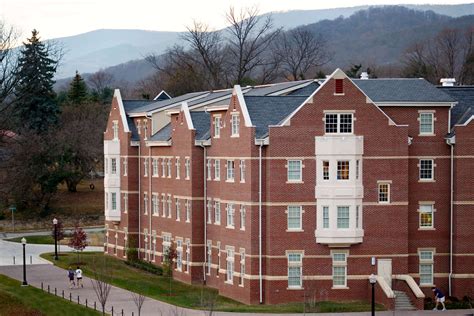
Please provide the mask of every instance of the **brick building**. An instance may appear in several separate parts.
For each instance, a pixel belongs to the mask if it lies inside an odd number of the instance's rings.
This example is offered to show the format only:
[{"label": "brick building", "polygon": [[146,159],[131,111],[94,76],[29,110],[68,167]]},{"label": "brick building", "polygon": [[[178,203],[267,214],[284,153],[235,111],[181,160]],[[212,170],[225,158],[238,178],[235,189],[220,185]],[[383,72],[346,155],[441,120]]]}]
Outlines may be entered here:
[{"label": "brick building", "polygon": [[377,274],[377,300],[393,309],[396,293],[405,292],[417,308],[421,308],[424,297],[434,284],[455,296],[474,295],[474,253],[472,219],[474,200],[474,133],[472,88],[446,87],[438,88],[421,79],[350,79],[339,69],[323,81],[310,80],[253,87],[236,86],[232,89],[191,93],[171,98],[164,92],[154,101],[122,101],[119,90],[115,93],[104,138],[105,178],[106,253],[125,259],[127,247],[138,247],[141,259],[160,265],[167,248],[173,244],[177,251],[174,277],[186,283],[204,283],[219,290],[220,294],[248,304],[271,304],[298,301],[309,295],[318,300],[368,300],[369,294],[368,275]]}]

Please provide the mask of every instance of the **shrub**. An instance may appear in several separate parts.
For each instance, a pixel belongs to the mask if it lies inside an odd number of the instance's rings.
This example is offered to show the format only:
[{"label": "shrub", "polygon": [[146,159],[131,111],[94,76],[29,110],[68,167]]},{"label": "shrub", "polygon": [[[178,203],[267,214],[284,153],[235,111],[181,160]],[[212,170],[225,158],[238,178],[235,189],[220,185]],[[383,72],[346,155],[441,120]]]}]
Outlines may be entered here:
[{"label": "shrub", "polygon": [[163,270],[161,267],[153,265],[153,264],[137,259],[134,261],[125,261],[125,265],[126,264],[133,267],[150,273],[158,275],[163,275]]},{"label": "shrub", "polygon": [[139,260],[138,255],[138,249],[136,248],[127,248],[126,254],[127,258],[127,261],[132,262],[137,262]]}]

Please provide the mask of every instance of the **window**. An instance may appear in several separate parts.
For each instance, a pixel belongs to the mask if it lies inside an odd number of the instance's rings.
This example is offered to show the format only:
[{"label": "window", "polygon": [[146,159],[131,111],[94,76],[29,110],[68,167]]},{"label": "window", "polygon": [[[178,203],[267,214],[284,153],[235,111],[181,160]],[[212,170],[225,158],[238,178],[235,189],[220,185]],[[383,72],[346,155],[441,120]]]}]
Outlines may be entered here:
[{"label": "window", "polygon": [[162,158],[162,177],[166,177],[166,159],[164,158]]},{"label": "window", "polygon": [[214,204],[215,211],[215,215],[214,220],[215,220],[215,224],[220,224],[221,220],[221,208],[220,203],[219,201],[215,201]]},{"label": "window", "polygon": [[423,229],[424,228],[434,228],[434,223],[433,219],[434,211],[434,205],[432,204],[423,204],[419,205],[419,219],[420,217],[419,223],[419,227]]},{"label": "window", "polygon": [[117,193],[113,192],[111,194],[111,203],[112,209],[113,211],[117,210],[117,207],[116,194]]},{"label": "window", "polygon": [[124,213],[127,213],[128,211],[128,193],[124,193],[124,198],[123,196],[124,201],[124,205],[123,207]]},{"label": "window", "polygon": [[118,121],[113,121],[113,140],[118,140]]},{"label": "window", "polygon": [[349,180],[349,161],[337,161],[337,180]]},{"label": "window", "polygon": [[117,167],[116,158],[111,158],[111,174],[115,174],[113,175],[117,174]]},{"label": "window", "polygon": [[359,224],[360,212],[359,214],[360,210],[360,208],[357,204],[356,209],[356,228],[359,228]]},{"label": "window", "polygon": [[156,232],[154,229],[152,232],[152,241],[153,249],[151,255],[152,253],[152,260],[155,261],[156,249]]},{"label": "window", "polygon": [[172,161],[171,163],[171,158],[168,158],[167,161],[167,171],[168,175],[167,173],[168,178],[171,178],[172,173],[171,169],[172,171],[172,165],[171,167]]},{"label": "window", "polygon": [[333,260],[333,286],[336,287],[346,287],[347,283],[346,277],[347,267],[347,254],[345,253],[338,253],[336,252],[332,254]]},{"label": "window", "polygon": [[163,257],[162,256],[163,262],[164,262],[167,255],[168,255],[168,251],[171,245],[171,236],[167,234],[163,234],[162,239],[162,247],[163,247],[162,251]]},{"label": "window", "polygon": [[302,254],[300,253],[288,253],[287,257],[288,259],[288,287],[291,288],[301,288],[302,286]]},{"label": "window", "polygon": [[230,228],[234,228],[234,216],[235,208],[234,204],[230,203],[228,204],[227,205],[227,227]]},{"label": "window", "polygon": [[191,262],[189,261],[191,260],[190,255],[191,250],[190,245],[190,241],[188,238],[186,241],[186,273],[189,273],[190,271]]},{"label": "window", "polygon": [[212,256],[212,242],[208,240],[207,243],[207,274],[209,275],[211,274]]},{"label": "window", "polygon": [[176,170],[176,179],[180,179],[180,158],[178,157],[177,156],[175,164]]},{"label": "window", "polygon": [[240,121],[239,114],[237,113],[233,113],[231,116],[231,136],[235,137],[238,136],[239,136],[239,129]]},{"label": "window", "polygon": [[109,173],[108,158],[104,158],[104,173],[107,174]]},{"label": "window", "polygon": [[245,173],[246,171],[245,160],[240,160],[240,182],[245,182]]},{"label": "window", "polygon": [[242,286],[244,285],[245,269],[245,250],[241,250],[240,253],[240,276],[239,285]]},{"label": "window", "polygon": [[226,278],[226,282],[231,283],[233,283],[234,265],[234,250],[231,249],[227,249],[227,255],[226,260],[227,264],[226,271],[227,269]]},{"label": "window", "polygon": [[421,112],[420,111],[419,116],[420,135],[433,135],[434,133],[434,113],[430,112]]},{"label": "window", "polygon": [[144,161],[144,176],[147,177],[148,175],[148,158],[145,158]]},{"label": "window", "polygon": [[329,180],[329,161],[325,161],[321,162],[323,163],[323,169],[322,167],[323,175],[323,180]]},{"label": "window", "polygon": [[323,206],[323,228],[327,229],[328,227],[329,229],[329,206]]},{"label": "window", "polygon": [[300,160],[288,160],[287,163],[287,178],[289,182],[297,182],[302,181],[302,161]]},{"label": "window", "polygon": [[146,192],[144,192],[144,214],[147,214],[148,212],[148,193]]},{"label": "window", "polygon": [[186,212],[186,222],[190,222],[191,220],[191,202],[190,200],[186,200],[185,204]]},{"label": "window", "polygon": [[349,206],[338,206],[337,209],[337,228],[343,228],[341,229],[348,228],[349,228]]},{"label": "window", "polygon": [[219,242],[217,242],[217,253],[218,251],[217,258],[217,277],[219,277],[219,274],[220,270],[219,272],[221,265],[221,251],[220,253],[221,243]]},{"label": "window", "polygon": [[158,160],[157,158],[153,158],[152,161],[152,173],[153,177],[157,177],[159,176],[158,171]]},{"label": "window", "polygon": [[175,200],[176,216],[176,221],[180,221],[180,201],[177,197]]},{"label": "window", "polygon": [[381,203],[390,203],[390,184],[388,183],[379,183],[378,186],[378,202]]},{"label": "window", "polygon": [[207,201],[207,223],[212,223],[212,201],[213,200],[209,199]]},{"label": "window", "polygon": [[141,134],[141,121],[139,120],[137,120],[136,125],[137,130],[138,134]]},{"label": "window", "polygon": [[166,211],[167,213],[166,208],[167,208],[166,195],[164,194],[162,194],[162,217],[166,217]]},{"label": "window", "polygon": [[185,158],[185,179],[188,180],[190,179],[190,167],[191,169],[190,162],[190,158]]},{"label": "window", "polygon": [[419,161],[419,165],[420,175],[419,173],[420,180],[433,180],[434,178],[434,169],[433,171],[434,164],[432,159],[422,159]]},{"label": "window", "polygon": [[183,249],[182,240],[178,240],[176,241],[177,245],[176,250],[176,255],[177,269],[178,271],[182,271],[182,259]]},{"label": "window", "polygon": [[147,122],[145,119],[143,123],[144,133],[144,138],[146,141],[147,137],[147,130],[148,132]]},{"label": "window", "polygon": [[359,178],[360,168],[360,160],[356,160],[356,180],[360,179]]},{"label": "window", "polygon": [[221,122],[221,117],[219,116],[214,116],[214,136],[215,138],[219,138],[220,136],[220,129],[221,125],[220,120]]},{"label": "window", "polygon": [[246,209],[244,205],[241,205],[240,212],[240,228],[241,230],[245,230],[246,222]]},{"label": "window", "polygon": [[234,171],[235,164],[233,160],[227,160],[227,172],[226,181],[234,181],[235,173],[235,169]]},{"label": "window", "polygon": [[353,113],[326,113],[324,121],[325,121],[325,130],[326,134],[353,134]]},{"label": "window", "polygon": [[344,90],[343,87],[344,87],[343,83],[343,79],[335,79],[335,94],[344,94]]},{"label": "window", "polygon": [[172,210],[172,204],[171,195],[168,195],[168,199],[167,201],[168,205],[167,210],[168,218],[169,218],[173,217],[171,216]]},{"label": "window", "polygon": [[214,162],[214,180],[220,180],[220,160],[216,159]]},{"label": "window", "polygon": [[128,159],[126,158],[124,158],[123,162],[124,172],[124,176],[127,176],[128,174]]},{"label": "window", "polygon": [[211,180],[212,178],[212,161],[211,159],[207,159],[207,180]]},{"label": "window", "polygon": [[157,194],[152,194],[152,211],[153,215],[158,215],[159,213],[159,206],[158,208],[159,203]]},{"label": "window", "polygon": [[431,250],[420,250],[419,253],[419,267],[420,281],[420,285],[432,285],[433,283],[433,272],[434,256],[434,252]]},{"label": "window", "polygon": [[302,207],[300,206],[288,206],[287,210],[288,216],[288,230],[301,230],[302,228],[302,217],[301,215],[302,211]]}]

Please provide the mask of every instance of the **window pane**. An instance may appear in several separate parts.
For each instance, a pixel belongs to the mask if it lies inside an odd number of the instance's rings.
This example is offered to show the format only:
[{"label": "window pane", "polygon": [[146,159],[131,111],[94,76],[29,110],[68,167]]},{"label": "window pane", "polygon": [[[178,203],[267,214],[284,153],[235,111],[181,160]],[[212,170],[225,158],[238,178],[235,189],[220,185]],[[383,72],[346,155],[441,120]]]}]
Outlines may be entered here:
[{"label": "window pane", "polygon": [[346,270],[344,266],[336,266],[334,267],[333,268],[333,285],[336,286],[345,286],[346,282],[344,281],[346,280],[345,271]]},{"label": "window pane", "polygon": [[288,209],[288,229],[301,229],[301,207],[299,206],[289,206]]},{"label": "window pane", "polygon": [[420,134],[432,134],[433,132],[433,113],[420,113],[420,118],[419,116],[420,124]]},{"label": "window pane", "polygon": [[433,260],[433,252],[431,251],[420,251],[420,259],[423,260]]},{"label": "window pane", "polygon": [[329,180],[329,161],[323,161],[323,180]]},{"label": "window pane", "polygon": [[347,206],[338,206],[337,211],[337,228],[349,228],[349,207]]},{"label": "window pane", "polygon": [[389,184],[383,183],[381,184],[379,184],[379,202],[389,202]]},{"label": "window pane", "polygon": [[420,160],[420,179],[433,179],[433,160]]},{"label": "window pane", "polygon": [[338,161],[337,164],[337,179],[340,180],[348,180],[349,178],[349,161]]},{"label": "window pane", "polygon": [[352,114],[340,114],[340,133],[352,133]]},{"label": "window pane", "polygon": [[291,262],[301,262],[301,254],[299,253],[291,253],[289,254],[288,255],[288,261]]},{"label": "window pane", "polygon": [[433,265],[431,264],[420,264],[420,284],[432,284],[433,282]]},{"label": "window pane", "polygon": [[300,287],[301,285],[301,267],[289,267],[288,270],[288,286],[291,287]]},{"label": "window pane", "polygon": [[288,181],[299,181],[302,179],[301,176],[301,160],[288,160]]},{"label": "window pane", "polygon": [[345,262],[346,260],[346,254],[344,253],[334,253],[333,256],[333,261],[340,262]]},{"label": "window pane", "polygon": [[337,114],[326,114],[325,117],[325,132],[328,133],[337,133],[338,118]]},{"label": "window pane", "polygon": [[328,206],[324,206],[323,209],[323,228],[329,228],[329,208]]}]

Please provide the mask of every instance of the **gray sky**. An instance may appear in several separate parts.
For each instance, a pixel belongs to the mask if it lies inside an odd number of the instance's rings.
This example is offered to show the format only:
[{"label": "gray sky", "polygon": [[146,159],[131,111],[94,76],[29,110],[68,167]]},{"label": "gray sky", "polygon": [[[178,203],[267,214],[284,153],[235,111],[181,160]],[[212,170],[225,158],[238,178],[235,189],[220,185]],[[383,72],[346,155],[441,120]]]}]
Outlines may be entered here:
[{"label": "gray sky", "polygon": [[[209,24],[215,28],[220,28],[225,25],[224,12],[232,5],[238,8],[257,5],[261,13],[273,11],[282,11],[302,9],[318,9],[344,7],[373,4],[399,4],[400,0],[335,0],[331,1],[311,0],[190,0],[183,1],[175,0],[108,0],[0,0],[0,18],[8,24],[17,27],[24,37],[28,36],[33,28],[39,29],[42,39],[73,35],[101,28],[124,29],[137,29],[171,31],[181,31],[195,19]],[[454,4],[469,3],[473,0],[402,0],[406,4]]]}]

